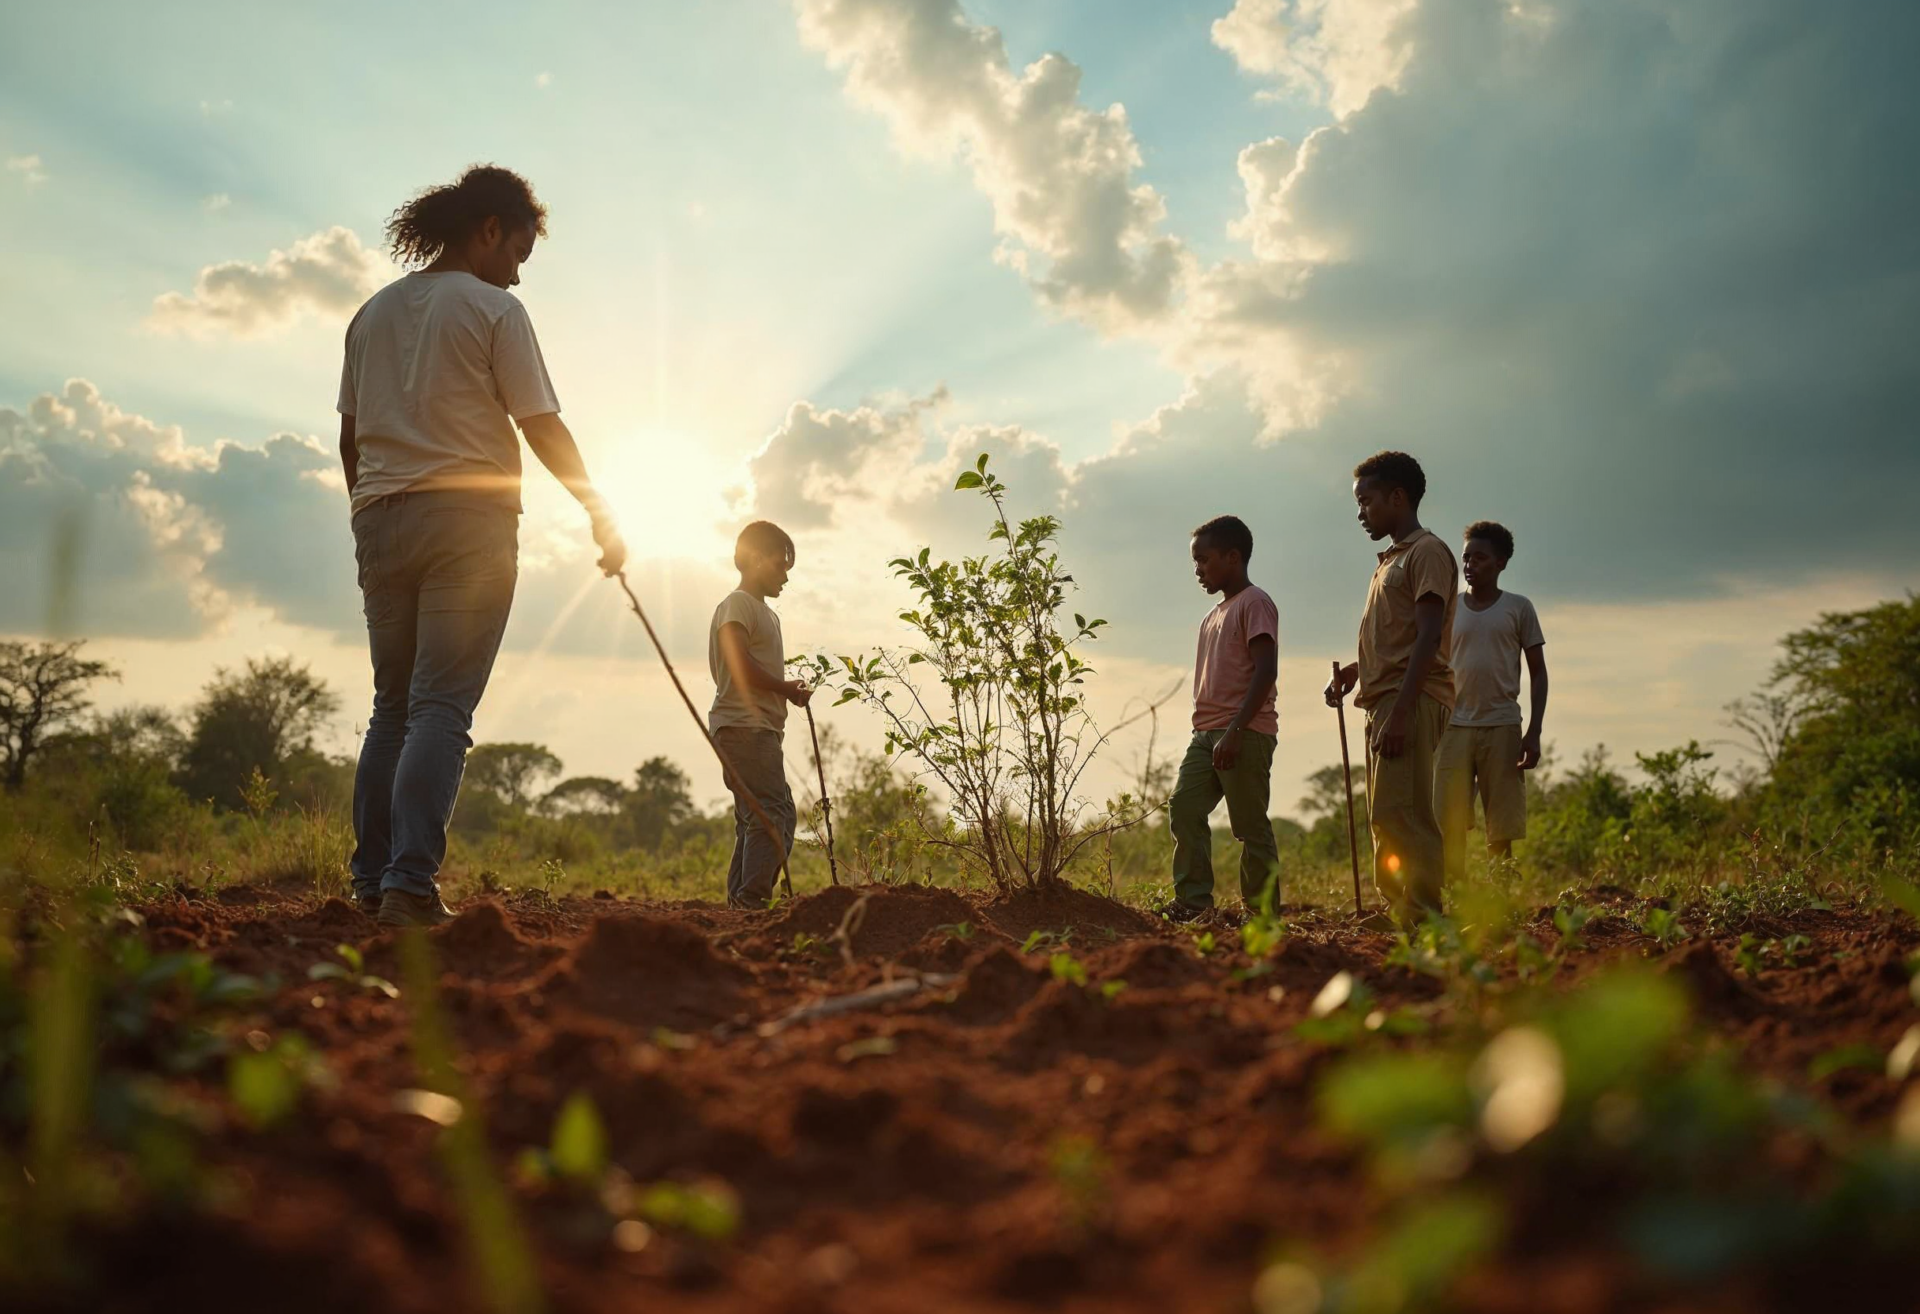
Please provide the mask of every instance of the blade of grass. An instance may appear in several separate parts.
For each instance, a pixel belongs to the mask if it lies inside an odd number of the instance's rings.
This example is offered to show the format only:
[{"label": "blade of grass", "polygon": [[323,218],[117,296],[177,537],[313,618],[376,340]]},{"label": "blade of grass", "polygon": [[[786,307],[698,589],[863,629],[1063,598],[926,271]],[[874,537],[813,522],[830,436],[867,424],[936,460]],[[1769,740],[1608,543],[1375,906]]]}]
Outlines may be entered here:
[{"label": "blade of grass", "polygon": [[68,931],[54,941],[32,997],[29,1027],[29,1073],[31,1101],[28,1165],[34,1183],[27,1198],[28,1259],[33,1265],[57,1272],[64,1256],[66,1221],[73,1204],[78,1153],[91,1102],[94,1050],[94,980],[84,947],[76,935]]},{"label": "blade of grass", "polygon": [[533,1256],[505,1187],[490,1158],[482,1114],[455,1065],[453,1043],[438,1004],[434,955],[421,932],[404,932],[399,939],[416,1063],[423,1086],[457,1100],[462,1112],[442,1134],[440,1148],[466,1228],[475,1283],[493,1314],[541,1314],[545,1307]]}]

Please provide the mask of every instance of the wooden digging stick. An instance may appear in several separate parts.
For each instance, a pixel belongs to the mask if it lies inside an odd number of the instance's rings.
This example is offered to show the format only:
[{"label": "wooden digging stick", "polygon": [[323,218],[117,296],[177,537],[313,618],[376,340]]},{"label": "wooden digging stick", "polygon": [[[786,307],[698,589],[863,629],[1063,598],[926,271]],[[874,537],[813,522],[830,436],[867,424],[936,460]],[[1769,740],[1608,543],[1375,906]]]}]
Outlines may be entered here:
[{"label": "wooden digging stick", "polygon": [[826,832],[831,884],[837,886],[837,861],[835,855],[830,803],[814,717],[809,700],[805,707],[820,786],[821,803]]},{"label": "wooden digging stick", "polygon": [[1349,848],[1353,879],[1356,917],[1362,915],[1362,900],[1355,827],[1354,806],[1348,743],[1344,725],[1344,693],[1340,692],[1341,669],[1337,659],[1332,662],[1333,686],[1336,696],[1335,705],[1339,731],[1345,793]]}]

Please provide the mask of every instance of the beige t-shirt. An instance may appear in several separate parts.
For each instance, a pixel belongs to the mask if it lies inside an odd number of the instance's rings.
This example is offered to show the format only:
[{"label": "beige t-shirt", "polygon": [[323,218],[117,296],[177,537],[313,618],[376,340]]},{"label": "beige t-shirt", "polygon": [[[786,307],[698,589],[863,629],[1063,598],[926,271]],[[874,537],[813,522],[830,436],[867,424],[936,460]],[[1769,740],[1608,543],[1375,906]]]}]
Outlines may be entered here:
[{"label": "beige t-shirt", "polygon": [[1457,567],[1452,552],[1439,537],[1424,528],[1379,555],[1360,626],[1358,652],[1359,679],[1355,705],[1368,710],[1395,698],[1405,677],[1417,633],[1416,600],[1430,593],[1440,598],[1445,606],[1438,648],[1421,690],[1451,709],[1455,701],[1451,666],[1451,636],[1458,585]]},{"label": "beige t-shirt", "polygon": [[721,627],[736,622],[746,630],[748,657],[765,671],[785,679],[785,660],[780,619],[764,600],[737,588],[716,608],[709,630],[709,665],[717,689],[709,718],[710,730],[732,726],[783,731],[788,709],[787,699],[778,692],[743,687],[736,684],[724,658],[720,644]]},{"label": "beige t-shirt", "polygon": [[[1193,725],[1196,730],[1220,730],[1228,727],[1242,704],[1254,675],[1254,661],[1250,645],[1254,638],[1264,636],[1277,642],[1277,608],[1270,596],[1257,586],[1250,584],[1233,597],[1222,600],[1205,617],[1200,628],[1193,685]],[[1263,734],[1278,734],[1275,693],[1271,688],[1246,727]]]},{"label": "beige t-shirt", "polygon": [[1503,591],[1490,607],[1477,612],[1464,600],[1453,617],[1452,662],[1457,693],[1452,724],[1470,727],[1517,725],[1524,723],[1519,702],[1522,651],[1545,642],[1533,603],[1521,594]]},{"label": "beige t-shirt", "polygon": [[514,421],[560,411],[527,311],[514,294],[463,271],[409,273],[372,295],[348,326],[338,412],[354,417],[359,469],[351,506],[357,511],[378,497],[411,491],[466,490],[519,511],[521,458]]}]

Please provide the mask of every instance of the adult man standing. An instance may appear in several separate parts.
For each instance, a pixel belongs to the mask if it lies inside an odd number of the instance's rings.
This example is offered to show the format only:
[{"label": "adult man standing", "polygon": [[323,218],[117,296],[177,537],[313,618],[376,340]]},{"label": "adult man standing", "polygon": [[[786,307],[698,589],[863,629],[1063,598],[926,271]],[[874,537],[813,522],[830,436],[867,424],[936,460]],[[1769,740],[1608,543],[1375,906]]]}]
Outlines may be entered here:
[{"label": "adult man standing", "polygon": [[509,290],[545,229],[545,209],[517,173],[478,165],[450,185],[429,189],[396,211],[386,226],[392,254],[402,264],[423,266],[381,289],[360,309],[347,329],[340,397],[340,449],[351,500],[357,565],[370,641],[376,693],[356,772],[353,814],[357,845],[350,863],[356,904],[386,927],[432,925],[451,919],[436,883],[472,726],[509,614],[516,580],[521,461],[515,423],[536,457],[588,510],[602,570],[611,575],[624,565],[625,547],[564,423],[526,309]]}]

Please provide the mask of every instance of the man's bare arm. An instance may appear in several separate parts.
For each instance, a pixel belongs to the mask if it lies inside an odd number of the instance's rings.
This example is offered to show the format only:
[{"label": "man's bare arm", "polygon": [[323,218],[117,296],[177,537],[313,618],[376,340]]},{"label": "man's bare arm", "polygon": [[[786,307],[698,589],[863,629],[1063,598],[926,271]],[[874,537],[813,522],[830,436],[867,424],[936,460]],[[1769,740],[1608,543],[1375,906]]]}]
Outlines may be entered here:
[{"label": "man's bare arm", "polygon": [[625,565],[626,549],[614,524],[611,512],[593,485],[573,435],[557,412],[525,417],[519,424],[529,446],[541,463],[580,503],[589,513],[595,542],[602,549],[601,569],[611,576]]},{"label": "man's bare arm", "polygon": [[355,416],[344,414],[340,416],[339,448],[348,492],[351,497],[357,483],[358,471],[358,457],[355,433]]}]

